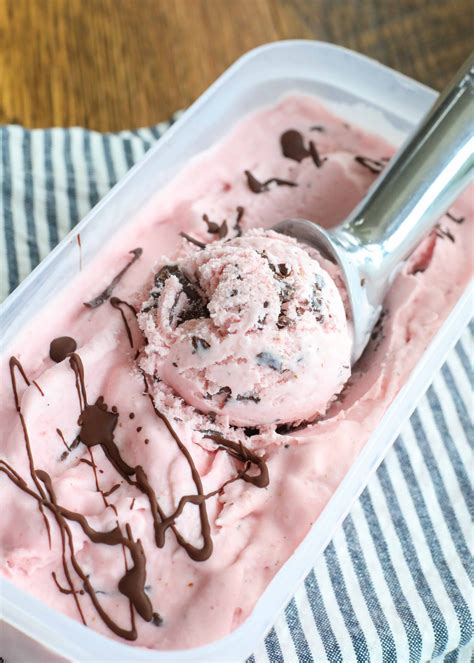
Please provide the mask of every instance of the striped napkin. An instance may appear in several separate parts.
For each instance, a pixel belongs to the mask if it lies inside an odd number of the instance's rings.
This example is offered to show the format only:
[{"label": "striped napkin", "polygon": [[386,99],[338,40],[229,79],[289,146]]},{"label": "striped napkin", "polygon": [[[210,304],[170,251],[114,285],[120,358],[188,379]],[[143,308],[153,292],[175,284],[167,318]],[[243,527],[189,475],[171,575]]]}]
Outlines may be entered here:
[{"label": "striped napkin", "polygon": [[[249,663],[393,662],[470,661],[473,649],[472,604],[472,489],[471,485],[473,425],[470,417],[472,372],[468,357],[474,326],[465,331],[386,458],[325,551],[272,628],[250,658]],[[26,130],[18,126],[1,127],[0,196],[0,296],[4,298],[167,129],[174,119],[151,128],[105,135],[78,128],[64,129]]]}]

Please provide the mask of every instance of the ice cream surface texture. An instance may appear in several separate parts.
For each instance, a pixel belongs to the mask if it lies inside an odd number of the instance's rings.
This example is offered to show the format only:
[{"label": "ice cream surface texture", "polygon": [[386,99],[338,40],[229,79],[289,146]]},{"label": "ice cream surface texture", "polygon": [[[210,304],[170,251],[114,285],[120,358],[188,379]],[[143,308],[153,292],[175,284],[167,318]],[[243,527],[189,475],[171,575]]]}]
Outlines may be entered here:
[{"label": "ice cream surface texture", "polygon": [[383,314],[366,351],[349,376],[350,335],[337,273],[305,248],[269,231],[279,219],[304,217],[329,227],[341,222],[366,191],[395,151],[389,144],[333,115],[311,97],[290,96],[241,120],[222,140],[193,160],[102,248],[61,292],[42,307],[2,356],[0,559],[1,574],[55,609],[120,642],[157,649],[196,647],[227,635],[248,617],[265,588],[311,528],[472,276],[473,219],[469,193],[458,201],[400,271],[385,302]]},{"label": "ice cream surface texture", "polygon": [[201,412],[225,415],[233,426],[252,426],[307,421],[323,414],[335,395],[339,393],[350,374],[351,336],[341,296],[334,281],[307,250],[289,238],[270,231],[249,231],[240,237],[214,242],[204,249],[188,244],[188,253],[176,263],[163,265],[156,274],[154,286],[139,318],[141,328],[148,341],[142,366],[149,374],[162,380],[187,402]]}]

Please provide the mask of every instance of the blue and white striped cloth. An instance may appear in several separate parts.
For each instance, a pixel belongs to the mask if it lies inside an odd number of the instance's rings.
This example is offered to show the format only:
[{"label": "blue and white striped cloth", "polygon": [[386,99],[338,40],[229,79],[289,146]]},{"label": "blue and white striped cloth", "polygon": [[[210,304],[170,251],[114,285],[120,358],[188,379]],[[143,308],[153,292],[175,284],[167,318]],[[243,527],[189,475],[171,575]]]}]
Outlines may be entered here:
[{"label": "blue and white striped cloth", "polygon": [[[466,330],[383,463],[318,562],[265,639],[249,659],[251,663],[387,662],[470,661],[473,649],[472,605],[472,525],[473,497],[471,484],[473,427],[471,418],[472,402],[472,369],[469,360],[473,328]],[[1,294],[4,298],[109,189],[169,126],[166,122],[151,128],[114,134],[101,134],[77,128],[28,131],[18,126],[0,127],[0,220]]]}]

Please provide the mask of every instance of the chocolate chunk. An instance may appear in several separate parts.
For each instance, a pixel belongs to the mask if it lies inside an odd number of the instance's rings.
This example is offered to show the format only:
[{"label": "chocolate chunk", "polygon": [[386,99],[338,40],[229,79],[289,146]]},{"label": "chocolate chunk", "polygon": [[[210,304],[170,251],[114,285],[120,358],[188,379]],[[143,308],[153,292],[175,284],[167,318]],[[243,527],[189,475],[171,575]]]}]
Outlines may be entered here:
[{"label": "chocolate chunk", "polygon": [[207,225],[208,233],[213,234],[218,234],[219,239],[223,239],[228,233],[228,229],[227,222],[224,218],[223,222],[220,225],[214,222],[210,221],[208,215],[204,214],[202,218]]},{"label": "chocolate chunk", "polygon": [[260,434],[260,432],[258,428],[254,427],[245,427],[244,430],[245,435],[250,438],[259,434]]},{"label": "chocolate chunk", "polygon": [[278,316],[277,327],[281,329],[289,326],[293,324],[293,321],[286,315],[282,313]]},{"label": "chocolate chunk", "polygon": [[304,145],[303,135],[299,131],[291,129],[284,132],[280,138],[281,149],[284,156],[295,161],[300,162],[310,155],[309,151]]},{"label": "chocolate chunk", "polygon": [[163,622],[163,618],[157,613],[154,613],[151,621],[154,625],[158,627],[162,626]]},{"label": "chocolate chunk", "polygon": [[292,271],[291,266],[288,266],[284,263],[280,263],[278,266],[279,274],[284,278],[288,277],[291,273]]},{"label": "chocolate chunk", "polygon": [[178,280],[184,293],[188,299],[187,305],[179,315],[177,319],[177,326],[188,320],[199,318],[209,318],[209,313],[207,306],[207,302],[201,296],[197,289],[178,267],[177,265],[166,265],[155,275],[155,288],[151,295],[154,299],[158,299],[168,278],[174,275]]},{"label": "chocolate chunk", "polygon": [[230,387],[224,386],[219,389],[213,396],[212,394],[212,399],[219,399],[218,407],[223,408],[227,402],[231,399],[232,395],[232,391]]},{"label": "chocolate chunk", "polygon": [[210,344],[204,339],[193,335],[192,340],[192,345],[194,349],[193,353],[197,351],[204,350],[206,350],[210,348]]},{"label": "chocolate chunk", "polygon": [[236,233],[236,237],[240,237],[242,234],[242,218],[244,214],[244,208],[240,206],[239,205],[236,209],[237,214],[234,226],[234,229]]},{"label": "chocolate chunk", "polygon": [[317,168],[321,168],[324,162],[327,161],[327,157],[321,158],[319,154],[318,150],[314,142],[310,140],[309,147],[309,152],[313,160],[313,161]]},{"label": "chocolate chunk", "polygon": [[72,337],[66,336],[59,337],[51,341],[49,353],[50,358],[55,362],[58,363],[62,362],[70,353],[74,352],[77,348],[77,342]]},{"label": "chocolate chunk", "polygon": [[255,403],[259,403],[261,400],[261,398],[253,392],[251,393],[238,394],[236,398],[237,401],[252,401]]},{"label": "chocolate chunk", "polygon": [[271,369],[277,371],[281,373],[283,365],[281,359],[269,352],[264,351],[256,355],[257,364],[262,366],[266,366]]},{"label": "chocolate chunk", "polygon": [[311,131],[325,132],[325,128],[321,125],[314,125],[309,128],[310,130]]},{"label": "chocolate chunk", "polygon": [[279,293],[281,304],[284,304],[288,302],[292,297],[295,292],[295,287],[292,285],[288,283],[282,283],[281,286],[280,293]]}]

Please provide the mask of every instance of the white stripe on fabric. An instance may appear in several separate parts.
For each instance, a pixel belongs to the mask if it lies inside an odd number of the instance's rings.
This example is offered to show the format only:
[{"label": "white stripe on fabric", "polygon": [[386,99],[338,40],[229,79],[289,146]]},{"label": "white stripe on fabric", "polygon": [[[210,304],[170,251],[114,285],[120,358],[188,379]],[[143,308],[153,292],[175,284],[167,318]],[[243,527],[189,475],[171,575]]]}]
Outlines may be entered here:
[{"label": "white stripe on fabric", "polygon": [[[418,489],[422,494],[426,510],[426,515],[430,518],[432,525],[436,523],[436,540],[429,537],[430,554],[435,555],[434,561],[449,597],[451,605],[455,613],[455,605],[453,601],[456,591],[446,570],[446,565],[455,582],[459,574],[464,572],[440,511],[435,492],[418,446],[414,432],[411,426],[406,426],[403,431],[404,449],[406,456],[410,463],[412,471],[415,467],[419,475]],[[460,642],[460,629],[459,616],[456,614],[456,621],[452,620],[449,626],[450,636],[447,647],[448,652]],[[427,539],[428,535],[427,523],[424,516],[415,506],[415,511],[420,520],[422,535]],[[402,461],[399,457],[402,471],[407,469],[406,461]],[[444,611],[451,610],[448,602],[444,606]],[[409,483],[409,487],[413,489],[413,485]]]},{"label": "white stripe on fabric", "polygon": [[0,255],[2,259],[0,259],[0,302],[4,299],[8,293],[9,287],[9,278],[8,255],[7,251],[6,230],[7,223],[6,220],[5,195],[6,181],[6,170],[5,165],[6,157],[7,141],[5,137],[8,129],[0,127],[0,219],[2,222],[2,228],[0,228]]},{"label": "white stripe on fabric", "polygon": [[[439,471],[439,465],[429,446],[429,442],[426,436],[426,431],[422,427],[421,420],[416,410],[411,417],[410,424],[414,432],[417,443],[416,447],[421,452],[421,461],[426,468],[426,473],[430,479],[422,486],[425,493],[431,488],[434,499],[429,502],[432,506],[431,518],[436,522],[438,531],[443,532],[442,539],[448,554],[453,555],[453,564],[459,563],[459,571],[464,577],[461,588],[468,579],[466,575],[469,555],[466,542],[460,530],[457,517]],[[450,462],[445,457],[443,462]]]},{"label": "white stripe on fabric", "polygon": [[23,150],[25,131],[19,127],[15,126],[9,132],[9,159],[12,176],[11,209],[14,210],[14,244],[18,268],[18,279],[20,283],[35,265],[31,257],[28,245],[34,241],[28,237],[27,218],[27,208],[25,204],[25,179]]},{"label": "white stripe on fabric", "polygon": [[[469,399],[468,395],[472,393],[472,389],[468,375],[467,375],[459,355],[459,349],[455,348],[453,352],[450,353],[448,364],[455,378],[459,391],[466,401],[468,406],[468,411],[470,411],[472,416],[472,407],[469,407],[470,403],[472,406],[472,399]],[[469,338],[465,333],[457,344],[464,349],[467,345],[468,351],[464,350],[467,357],[472,356],[470,347],[471,343]]]},{"label": "white stripe on fabric", "polygon": [[298,590],[295,595],[295,600],[299,613],[301,624],[303,629],[310,649],[316,661],[322,660],[324,649],[323,643],[317,628],[316,628],[309,603],[307,594],[303,585]]},{"label": "white stripe on fabric", "polygon": [[[468,469],[471,465],[472,455],[472,451],[469,438],[472,432],[465,429],[456,405],[456,399],[448,387],[447,379],[452,380],[453,385],[457,392],[460,400],[462,398],[457,377],[455,379],[451,366],[451,362],[446,362],[441,372],[436,375],[433,383],[433,387],[438,396],[445,419],[448,424],[452,437],[453,442],[461,458],[467,460]],[[462,405],[466,411],[467,418],[469,419],[470,414],[465,407],[465,403],[462,400]]]},{"label": "white stripe on fabric", "polygon": [[[371,482],[370,490],[379,522],[383,523],[383,533],[390,551],[390,557],[395,568],[400,586],[410,610],[415,619],[419,629],[423,631],[423,638],[420,638],[421,650],[415,660],[428,660],[434,648],[434,631],[424,604],[419,595],[404,554],[394,526],[391,509],[393,505],[389,505],[378,479]],[[385,463],[384,472],[390,473]]]},{"label": "white stripe on fabric", "polygon": [[69,232],[70,224],[67,201],[67,174],[63,156],[64,146],[64,137],[65,133],[63,130],[51,129],[51,149],[50,160],[51,176],[54,187],[52,197],[52,203],[54,207],[54,211],[59,241]]},{"label": "white stripe on fabric", "polygon": [[[451,461],[444,447],[448,442],[445,437],[444,443],[441,432],[436,424],[432,410],[426,396],[421,399],[417,409],[419,416],[435,458],[443,458],[444,453],[448,457],[442,462],[438,462],[437,466],[445,487],[449,486],[449,496],[452,513],[451,522],[454,517],[467,549],[467,542],[471,532],[470,521],[470,516],[465,499],[469,495],[463,494],[462,489],[467,491],[469,487],[469,478],[467,469],[460,460],[461,468],[456,467]],[[461,479],[465,479],[461,485]],[[446,504],[443,505],[446,511]]]},{"label": "white stripe on fabric", "polygon": [[390,594],[385,577],[382,564],[377,553],[363,509],[360,500],[358,500],[351,511],[359,540],[363,547],[363,552],[375,593],[385,617],[388,622],[397,646],[397,657],[402,661],[409,661],[409,652],[407,636],[401,620]]},{"label": "white stripe on fabric", "polygon": [[383,656],[381,642],[368,609],[367,604],[363,595],[350,557],[346,539],[342,527],[339,527],[332,540],[338,557],[342,579],[345,585],[360,626],[360,634],[363,634],[370,658],[376,661],[382,661]]},{"label": "white stripe on fabric", "polygon": [[29,174],[32,181],[33,179],[33,172],[35,185],[31,192],[32,200],[31,209],[31,213],[35,218],[46,220],[42,223],[37,223],[37,242],[41,260],[45,257],[53,247],[55,242],[51,241],[48,219],[48,212],[46,202],[45,152],[45,143],[46,133],[42,131],[40,132],[31,132],[31,161],[29,165]]},{"label": "white stripe on fabric", "polygon": [[349,661],[356,660],[356,654],[339,605],[334,590],[329,573],[327,557],[325,555],[315,568],[315,574],[319,588],[333,633],[339,644],[340,654],[343,661]]},{"label": "white stripe on fabric", "polygon": [[75,185],[77,210],[78,218],[81,219],[90,209],[90,200],[93,195],[89,188],[89,174],[87,164],[87,158],[84,149],[84,130],[77,128],[70,128],[71,146],[71,153],[74,166],[74,177]]},{"label": "white stripe on fabric", "polygon": [[111,152],[111,156],[113,167],[118,181],[125,173],[126,173],[128,169],[125,154],[124,148],[122,140],[114,140],[114,136],[111,136],[110,144]]},{"label": "white stripe on fabric", "polygon": [[296,661],[298,658],[287,620],[284,612],[275,624],[275,630],[277,634],[284,661]]},{"label": "white stripe on fabric", "polygon": [[[443,639],[444,643],[443,651],[447,651],[459,642],[459,622],[441,576],[441,570],[433,557],[426,539],[425,531],[420,520],[420,514],[416,518],[417,506],[413,500],[401,466],[401,461],[395,454],[391,454],[388,460],[393,486],[396,486],[397,496],[404,514],[406,526],[417,551],[419,561],[424,575],[428,583],[434,599],[438,606],[442,606],[441,616],[445,623],[448,637],[439,632],[438,637]],[[411,429],[404,427],[404,449],[413,442]]]}]

